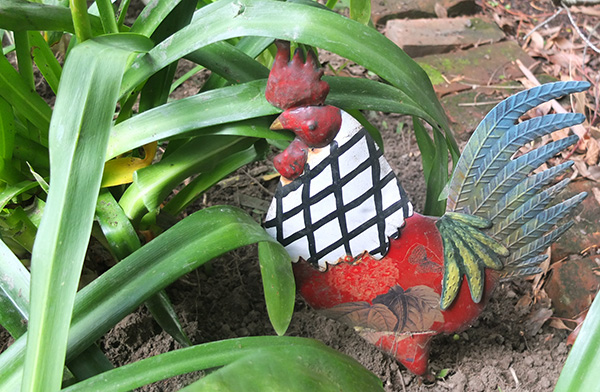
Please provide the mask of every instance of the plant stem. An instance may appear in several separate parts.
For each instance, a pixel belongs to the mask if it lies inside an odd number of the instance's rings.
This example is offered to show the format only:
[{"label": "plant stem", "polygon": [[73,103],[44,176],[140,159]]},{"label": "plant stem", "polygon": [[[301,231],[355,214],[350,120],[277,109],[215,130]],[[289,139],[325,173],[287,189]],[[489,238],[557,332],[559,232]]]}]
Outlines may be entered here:
[{"label": "plant stem", "polygon": [[119,8],[119,16],[117,22],[118,27],[122,27],[127,13],[128,7],[129,9],[130,0],[123,0],[120,5]]},{"label": "plant stem", "polygon": [[17,56],[19,73],[23,79],[26,83],[28,87],[34,90],[35,86],[34,82],[32,61],[30,51],[29,39],[26,31],[15,31],[14,34],[16,53]]},{"label": "plant stem", "polygon": [[81,43],[90,38],[92,38],[92,33],[91,26],[88,13],[87,12],[87,5],[85,0],[69,0],[70,7],[75,31],[78,42]]},{"label": "plant stem", "polygon": [[333,9],[336,5],[338,1],[339,0],[327,0],[326,4],[326,8],[327,7],[331,9]]},{"label": "plant stem", "polygon": [[118,27],[114,11],[112,4],[110,0],[98,0],[96,1],[98,8],[103,28],[105,33],[118,33]]}]

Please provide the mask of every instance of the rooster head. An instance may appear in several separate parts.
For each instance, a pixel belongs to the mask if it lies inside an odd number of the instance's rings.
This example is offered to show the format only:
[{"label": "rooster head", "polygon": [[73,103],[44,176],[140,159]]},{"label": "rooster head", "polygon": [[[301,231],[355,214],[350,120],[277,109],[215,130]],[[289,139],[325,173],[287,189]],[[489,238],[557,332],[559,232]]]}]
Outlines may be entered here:
[{"label": "rooster head", "polygon": [[332,106],[306,106],[285,110],[273,123],[270,129],[277,130],[286,129],[294,132],[299,139],[311,148],[320,148],[324,147],[332,142],[341,126],[341,113],[340,109]]}]

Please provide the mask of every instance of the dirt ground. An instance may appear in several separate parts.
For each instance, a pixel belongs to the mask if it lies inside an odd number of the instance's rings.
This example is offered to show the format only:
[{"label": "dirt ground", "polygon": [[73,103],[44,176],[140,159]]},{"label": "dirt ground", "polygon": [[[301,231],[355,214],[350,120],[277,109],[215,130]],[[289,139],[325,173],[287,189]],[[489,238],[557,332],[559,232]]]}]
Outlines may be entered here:
[{"label": "dirt ground", "polygon": [[[431,356],[431,369],[438,375],[444,370],[448,374],[432,385],[424,385],[391,358],[364,341],[351,329],[342,324],[318,315],[299,298],[288,335],[314,338],[356,359],[379,377],[388,392],[419,391],[550,391],[557,379],[568,352],[565,342],[567,332],[546,326],[532,328],[531,316],[537,308],[523,308],[518,305],[519,298],[531,291],[531,286],[526,280],[501,284],[484,313],[471,329],[457,336],[440,336],[434,340]],[[274,334],[266,313],[255,246],[227,254],[213,262],[210,269],[200,269],[189,274],[170,286],[167,290],[184,325],[185,331],[195,344],[235,337]],[[158,327],[147,310],[142,307],[117,325],[102,341],[101,345],[113,363],[118,366],[177,348],[178,344]],[[390,125],[390,131],[383,131],[387,157],[401,180],[417,210],[422,209],[424,201],[424,185],[420,171],[420,158],[416,152],[415,141],[410,136],[395,133],[396,123],[403,119],[396,116],[382,116]],[[273,171],[268,161],[240,171],[207,194],[200,207],[221,204],[232,204],[248,209],[243,201],[252,198],[270,200],[269,191],[274,189],[275,181],[256,183],[257,173],[265,173]],[[198,373],[164,381],[141,389],[145,391],[171,391],[197,378]],[[264,212],[254,207],[252,214],[259,220]]]},{"label": "dirt ground", "polygon": [[[317,315],[299,297],[288,335],[314,338],[354,358],[378,376],[388,392],[431,391],[481,392],[486,391],[523,391],[538,392],[551,391],[557,380],[568,352],[566,341],[568,331],[552,328],[537,317],[551,306],[548,302],[524,305],[520,299],[531,294],[531,282],[524,280],[504,282],[496,291],[485,311],[472,328],[458,335],[438,337],[433,341],[430,364],[432,371],[440,376],[434,384],[426,385],[408,372],[394,360],[364,341],[351,329],[337,322]],[[236,337],[275,334],[268,319],[264,301],[256,248],[252,246],[232,252],[185,276],[166,289],[191,341],[196,344]],[[144,306],[124,319],[100,340],[100,346],[116,367],[178,348],[178,344],[156,324]],[[425,189],[419,153],[406,117],[370,112],[369,119],[380,126],[384,140],[386,157],[398,175],[417,211],[423,211]],[[278,179],[265,180],[265,175],[275,172],[271,162],[264,161],[243,169],[214,187],[189,211],[214,205],[227,204],[245,208],[259,221],[263,218]],[[174,391],[200,377],[200,372],[162,381],[140,389],[144,391]],[[92,247],[86,263],[87,271],[98,273],[107,266],[103,254]],[[184,88],[176,90],[178,97],[196,93],[203,76],[197,76]],[[11,339],[5,331],[0,330],[0,352],[10,345]],[[347,70],[350,74],[365,72],[350,66]]]}]

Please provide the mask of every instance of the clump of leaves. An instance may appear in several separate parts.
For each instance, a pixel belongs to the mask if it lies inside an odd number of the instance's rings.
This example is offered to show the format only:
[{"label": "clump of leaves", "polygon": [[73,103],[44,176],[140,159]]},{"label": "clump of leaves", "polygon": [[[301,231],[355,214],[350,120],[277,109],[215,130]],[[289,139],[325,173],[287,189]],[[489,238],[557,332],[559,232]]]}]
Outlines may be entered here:
[{"label": "clump of leaves", "polygon": [[[289,256],[247,213],[229,206],[212,207],[197,212],[171,226],[182,210],[210,187],[240,167],[264,157],[270,143],[284,147],[290,136],[267,128],[279,110],[264,100],[264,89],[275,38],[326,49],[366,67],[386,82],[333,76],[324,78],[331,86],[328,103],[342,108],[367,124],[359,110],[376,110],[409,114],[432,125],[434,138],[419,127],[419,146],[424,149],[425,172],[432,195],[427,203],[432,212],[444,205],[437,198],[447,178],[447,169],[433,164],[457,153],[445,116],[425,73],[402,51],[368,25],[368,1],[351,1],[351,15],[364,23],[349,20],[316,3],[263,0],[220,0],[213,3],[194,0],[156,0],[147,5],[130,27],[123,23],[129,0],[120,1],[117,11],[109,0],[99,0],[88,10],[84,0],[29,2],[21,0],[0,0],[0,37],[8,37],[3,53],[16,52],[18,72],[3,54],[0,58],[0,289],[0,322],[17,340],[0,357],[0,390],[53,391],[70,384],[66,390],[128,390],[165,378],[195,370],[221,368],[189,388],[208,390],[218,385],[221,390],[277,390],[294,383],[298,390],[381,390],[380,381],[354,361],[310,339],[279,337],[250,337],[192,346],[183,332],[163,289],[181,276],[226,251],[257,242],[267,308],[274,329],[280,336],[286,331],[293,309],[295,291]],[[94,342],[144,301],[161,325],[186,348],[114,369]],[[92,231],[120,262],[77,293],[85,253]],[[211,71],[211,75],[197,95],[168,102],[169,92],[186,79],[172,80],[179,60],[185,58]],[[57,97],[52,108],[34,90],[34,63]],[[61,66],[50,43],[63,42],[62,37],[71,37]],[[154,228],[156,238],[143,246],[136,233],[142,228]],[[153,163],[158,141],[167,146],[159,162]],[[191,176],[196,176],[166,203],[167,198]],[[21,262],[31,256],[31,276]],[[65,364],[74,376],[63,380]],[[102,230],[91,231],[95,220]]]}]

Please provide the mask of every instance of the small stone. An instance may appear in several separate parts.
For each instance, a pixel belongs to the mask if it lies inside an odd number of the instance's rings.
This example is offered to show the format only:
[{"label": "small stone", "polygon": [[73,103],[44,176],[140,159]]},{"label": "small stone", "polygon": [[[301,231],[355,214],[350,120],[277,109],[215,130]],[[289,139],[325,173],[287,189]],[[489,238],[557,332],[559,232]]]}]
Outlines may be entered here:
[{"label": "small stone", "polygon": [[538,378],[538,371],[540,370],[535,369],[531,369],[527,371],[526,376],[527,381],[532,384],[536,383],[536,382]]},{"label": "small stone", "polygon": [[561,341],[554,351],[556,354],[563,355],[567,353],[568,351],[568,349],[565,343]]},{"label": "small stone", "polygon": [[545,390],[551,387],[552,386],[552,382],[545,376],[542,376],[539,381],[539,386],[543,389]]},{"label": "small stone", "polygon": [[462,371],[458,370],[448,378],[448,384],[452,386],[454,391],[464,391],[467,383],[467,379],[465,375]]},{"label": "small stone", "polygon": [[508,370],[513,361],[511,357],[506,356],[502,358],[501,358],[498,363],[499,368],[506,370]]},{"label": "small stone", "polygon": [[489,337],[492,338],[493,338],[494,342],[499,345],[500,345],[504,344],[505,340],[504,336],[503,336],[499,334],[493,334]]},{"label": "small stone", "polygon": [[240,337],[249,336],[250,334],[247,328],[245,327],[241,327],[236,330],[236,335]]},{"label": "small stone", "polygon": [[474,378],[468,381],[468,388],[470,391],[477,392],[481,392],[485,391],[486,387],[482,380],[481,380],[477,378]]}]

